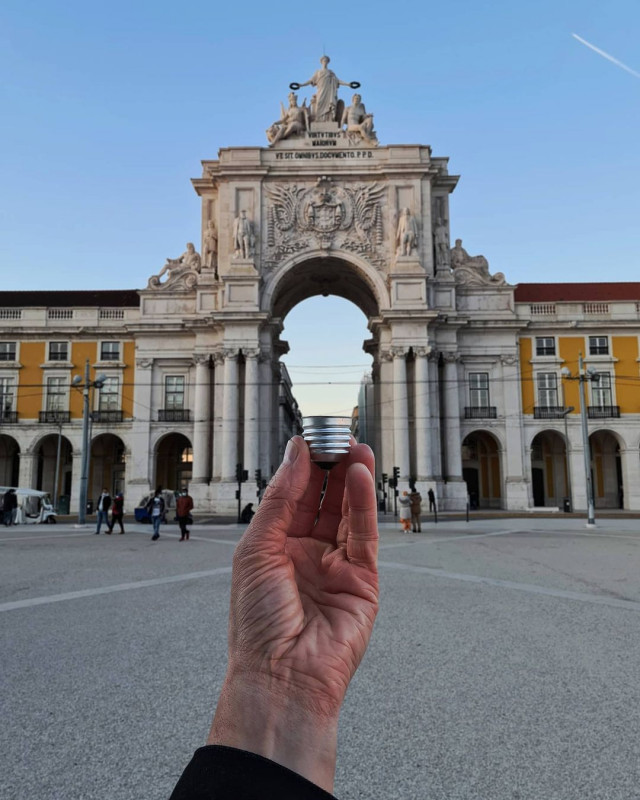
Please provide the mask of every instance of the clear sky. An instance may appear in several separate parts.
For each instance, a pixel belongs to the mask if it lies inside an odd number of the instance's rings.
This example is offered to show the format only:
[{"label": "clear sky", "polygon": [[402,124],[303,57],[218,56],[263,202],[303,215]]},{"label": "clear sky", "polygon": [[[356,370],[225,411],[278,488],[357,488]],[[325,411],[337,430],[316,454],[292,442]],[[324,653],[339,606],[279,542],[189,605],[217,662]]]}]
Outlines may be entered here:
[{"label": "clear sky", "polygon": [[[640,73],[640,3],[636,0],[540,0],[535,3],[472,0],[326,3],[232,3],[113,0],[107,4],[34,0],[5,0],[0,9],[0,66],[3,76],[0,136],[0,260],[3,289],[138,288],[188,241],[199,241],[199,202],[188,180],[200,174],[200,159],[215,158],[219,147],[266,144],[264,130],[278,115],[290,82],[308,80],[325,50],[341,80],[358,80],[381,143],[430,143],[436,156],[450,156],[450,171],[462,177],[451,201],[451,233],[472,254],[484,253],[493,272],[504,272],[509,282],[638,280],[640,243],[640,80],[571,37],[575,33]],[[356,400],[357,383],[369,362],[360,345],[368,335],[362,312],[340,300],[318,298],[294,308],[284,325],[291,352],[286,358],[304,412],[350,411]],[[353,380],[344,393],[328,396],[319,385],[330,367],[332,381]]]}]

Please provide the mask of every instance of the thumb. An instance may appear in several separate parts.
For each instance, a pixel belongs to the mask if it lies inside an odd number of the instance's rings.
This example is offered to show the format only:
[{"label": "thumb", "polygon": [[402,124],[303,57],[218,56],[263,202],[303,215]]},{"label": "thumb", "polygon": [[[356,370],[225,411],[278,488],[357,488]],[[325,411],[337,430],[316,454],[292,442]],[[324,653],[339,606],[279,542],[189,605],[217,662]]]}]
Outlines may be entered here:
[{"label": "thumb", "polygon": [[310,476],[310,461],[308,448],[301,436],[295,436],[288,442],[282,463],[269,485],[244,537],[246,545],[254,544],[264,551],[283,552],[289,529],[300,500],[309,482]]}]

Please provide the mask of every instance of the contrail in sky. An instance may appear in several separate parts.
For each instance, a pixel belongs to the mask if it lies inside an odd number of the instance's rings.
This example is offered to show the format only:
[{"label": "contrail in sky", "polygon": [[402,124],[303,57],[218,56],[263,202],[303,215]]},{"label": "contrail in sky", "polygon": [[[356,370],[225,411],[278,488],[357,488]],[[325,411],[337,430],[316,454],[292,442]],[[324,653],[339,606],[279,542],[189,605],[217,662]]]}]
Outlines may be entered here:
[{"label": "contrail in sky", "polygon": [[571,35],[577,40],[584,45],[611,62],[622,69],[630,73],[640,79],[640,74],[609,54],[590,43],[573,32]]}]

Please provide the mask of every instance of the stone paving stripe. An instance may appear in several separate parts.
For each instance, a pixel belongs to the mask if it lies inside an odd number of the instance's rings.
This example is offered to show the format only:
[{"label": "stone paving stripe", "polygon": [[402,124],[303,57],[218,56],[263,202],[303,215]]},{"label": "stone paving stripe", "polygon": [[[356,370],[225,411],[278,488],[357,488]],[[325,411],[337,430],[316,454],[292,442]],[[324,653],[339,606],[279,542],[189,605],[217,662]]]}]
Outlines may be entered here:
[{"label": "stone paving stripe", "polygon": [[32,598],[0,604],[0,612],[10,611],[40,605],[71,600],[129,590],[180,582],[231,573],[231,566],[206,571],[202,571],[160,578],[151,579],[109,586],[70,592],[55,595]]},{"label": "stone paving stripe", "polygon": [[581,602],[607,606],[640,612],[640,602],[552,588],[503,580],[468,574],[452,573],[432,568],[394,562],[387,562],[383,561],[378,563],[380,568],[395,569],[427,575],[434,577],[486,585],[491,587],[504,588],[527,593],[536,594]]}]

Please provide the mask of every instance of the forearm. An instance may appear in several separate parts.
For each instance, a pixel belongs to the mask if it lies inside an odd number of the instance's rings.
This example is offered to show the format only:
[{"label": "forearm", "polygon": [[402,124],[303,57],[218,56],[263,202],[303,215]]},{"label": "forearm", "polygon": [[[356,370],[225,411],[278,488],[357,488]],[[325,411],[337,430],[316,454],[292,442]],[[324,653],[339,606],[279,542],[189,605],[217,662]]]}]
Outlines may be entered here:
[{"label": "forearm", "polygon": [[274,692],[239,678],[228,675],[223,687],[207,743],[232,747],[256,753],[290,769],[331,793],[335,774],[338,717],[313,714],[284,692]]}]

